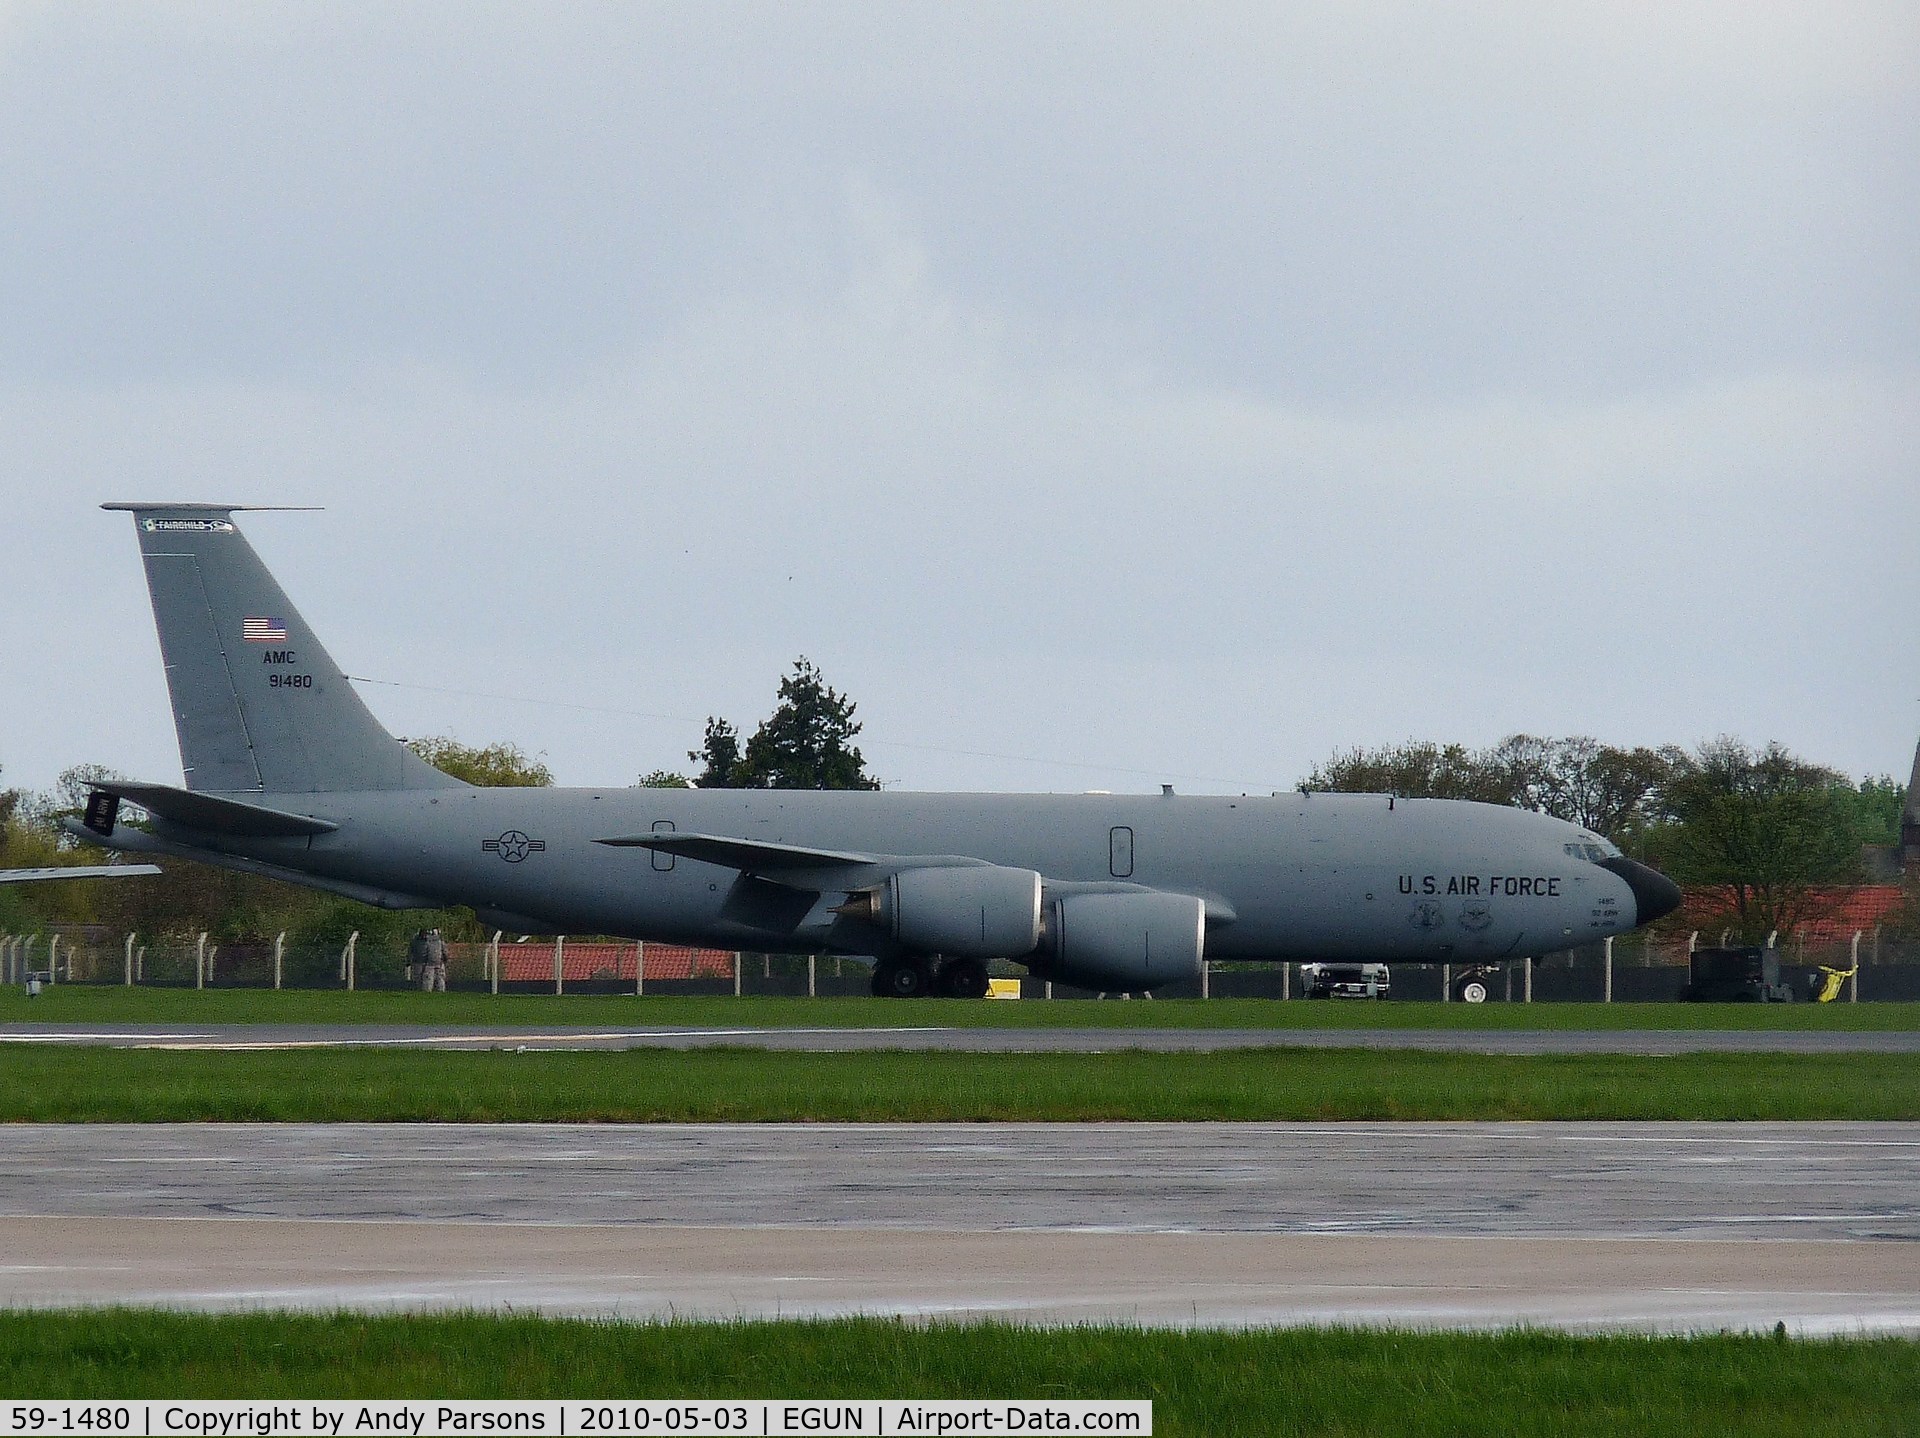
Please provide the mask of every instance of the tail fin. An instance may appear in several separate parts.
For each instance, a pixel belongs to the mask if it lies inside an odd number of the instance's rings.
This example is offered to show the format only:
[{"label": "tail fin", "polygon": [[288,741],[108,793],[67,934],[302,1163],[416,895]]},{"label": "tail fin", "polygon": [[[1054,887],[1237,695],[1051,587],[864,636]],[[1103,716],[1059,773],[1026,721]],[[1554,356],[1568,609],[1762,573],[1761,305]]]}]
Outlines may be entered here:
[{"label": "tail fin", "polygon": [[1912,774],[1906,792],[1902,816],[1900,847],[1900,857],[1905,864],[1920,864],[1920,746],[1917,746]]},{"label": "tail fin", "polygon": [[231,520],[231,514],[247,506],[115,502],[102,508],[130,511],[135,519],[171,695],[186,784],[195,791],[287,793],[460,787],[460,782],[434,769],[395,740],[374,718]]}]

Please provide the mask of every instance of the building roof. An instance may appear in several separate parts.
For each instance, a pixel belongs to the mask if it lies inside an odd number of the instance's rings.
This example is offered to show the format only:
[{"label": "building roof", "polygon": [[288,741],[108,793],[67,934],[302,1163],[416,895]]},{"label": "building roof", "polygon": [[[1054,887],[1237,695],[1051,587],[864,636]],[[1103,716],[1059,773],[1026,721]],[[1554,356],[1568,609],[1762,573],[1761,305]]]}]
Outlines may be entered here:
[{"label": "building roof", "polygon": [[[1904,889],[1898,884],[1872,884],[1868,885],[1819,887],[1809,891],[1805,916],[1792,932],[1808,944],[1846,942],[1857,931],[1869,933],[1877,926],[1888,922],[1902,907],[1906,897]],[[1735,903],[1730,889],[1694,890],[1687,892],[1685,912],[1704,926],[1732,912]]]}]

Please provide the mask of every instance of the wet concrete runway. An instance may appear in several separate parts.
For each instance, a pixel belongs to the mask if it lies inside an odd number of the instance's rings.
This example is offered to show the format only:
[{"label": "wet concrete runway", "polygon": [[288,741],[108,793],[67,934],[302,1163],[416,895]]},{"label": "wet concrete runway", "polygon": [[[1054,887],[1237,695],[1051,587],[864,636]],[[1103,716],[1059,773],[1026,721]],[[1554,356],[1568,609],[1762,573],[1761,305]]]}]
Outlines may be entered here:
[{"label": "wet concrete runway", "polygon": [[1603,1053],[1662,1055],[1697,1052],[1811,1053],[1920,1053],[1920,1031],[1363,1029],[943,1028],[937,1027],[759,1028],[420,1026],[371,1024],[321,1025],[10,1024],[0,1027],[0,1043],[211,1050],[261,1050],[328,1046],[466,1049],[595,1049],[745,1047],[787,1051],[839,1052],[884,1049],[981,1052],[1209,1051],[1273,1047],[1406,1049],[1496,1054]]},{"label": "wet concrete runway", "polygon": [[0,1301],[400,1307],[509,1304],[570,1312],[991,1314],[1229,1325],[1286,1321],[1407,1321],[1475,1327],[1517,1322],[1675,1329],[1733,1327],[1920,1332],[1920,1124],[1740,1125],[1683,1124],[1135,1125],[401,1126],[37,1126],[0,1129]]}]

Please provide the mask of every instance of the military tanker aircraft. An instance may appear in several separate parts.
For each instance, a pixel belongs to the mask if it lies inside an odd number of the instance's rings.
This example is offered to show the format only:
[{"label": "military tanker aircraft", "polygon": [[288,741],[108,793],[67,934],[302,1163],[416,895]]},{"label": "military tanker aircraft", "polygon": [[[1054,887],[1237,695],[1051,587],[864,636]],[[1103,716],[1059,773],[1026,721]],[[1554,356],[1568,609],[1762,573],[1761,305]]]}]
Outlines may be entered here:
[{"label": "military tanker aircraft", "polygon": [[[391,909],[469,905],[485,922],[511,931],[604,933],[681,944],[854,956],[873,963],[876,994],[983,996],[991,959],[1012,960],[1035,975],[1107,992],[1142,992],[1199,976],[1204,958],[1490,962],[1622,934],[1677,907],[1679,888],[1596,834],[1546,815],[1479,803],[1296,791],[1263,796],[1085,795],[472,787],[429,766],[381,727],[234,524],[239,505],[124,502],[103,507],[131,512],[144,558],[186,783],[98,782],[73,831],[97,844],[150,857],[178,856],[313,887]],[[146,811],[145,826],[122,822],[122,803]]]}]

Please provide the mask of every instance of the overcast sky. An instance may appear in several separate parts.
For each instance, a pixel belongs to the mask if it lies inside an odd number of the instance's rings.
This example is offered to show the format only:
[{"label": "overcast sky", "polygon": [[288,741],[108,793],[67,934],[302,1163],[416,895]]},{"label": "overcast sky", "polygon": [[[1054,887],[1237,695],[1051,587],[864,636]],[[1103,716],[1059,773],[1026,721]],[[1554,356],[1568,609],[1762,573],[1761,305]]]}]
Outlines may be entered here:
[{"label": "overcast sky", "polygon": [[799,653],[858,701],[872,770],[902,788],[1236,790],[1286,786],[1344,745],[1586,732],[1617,744],[1774,739],[1854,773],[1906,772],[1920,724],[1920,7],[1914,4],[1198,5],[43,5],[0,2],[0,478],[8,524],[0,623],[0,784],[42,785],[80,761],[177,782],[179,762],[131,525],[100,500],[166,499],[324,505],[324,513],[243,516],[244,529],[342,665],[395,732],[519,742],[567,783],[615,785],[685,761],[709,712],[752,726]]}]

